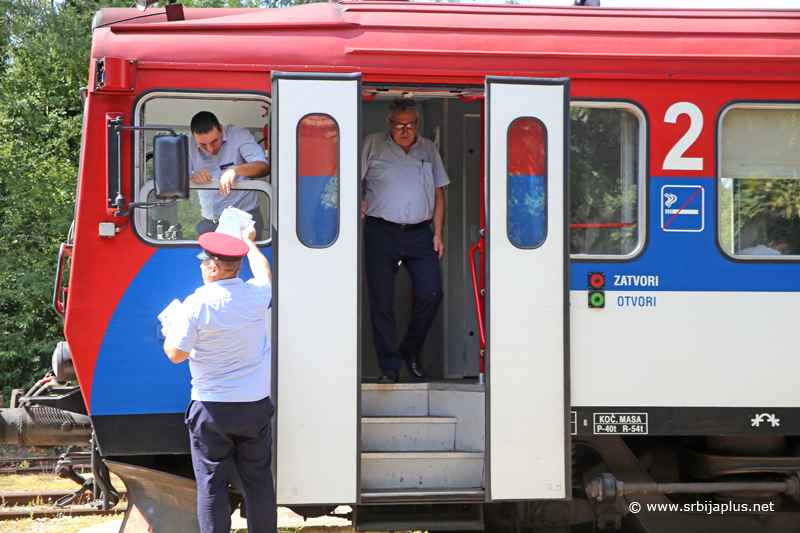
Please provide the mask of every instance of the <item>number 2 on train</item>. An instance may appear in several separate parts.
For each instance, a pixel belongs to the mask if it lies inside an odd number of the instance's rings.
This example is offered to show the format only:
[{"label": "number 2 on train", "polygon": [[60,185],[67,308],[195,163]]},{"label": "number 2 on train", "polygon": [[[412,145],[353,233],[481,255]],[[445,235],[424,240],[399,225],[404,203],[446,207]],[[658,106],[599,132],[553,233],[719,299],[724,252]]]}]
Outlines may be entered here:
[{"label": "number 2 on train", "polygon": [[692,145],[697,139],[702,131],[703,123],[703,116],[701,111],[695,104],[687,102],[678,102],[669,107],[665,115],[664,121],[668,123],[676,123],[679,116],[683,114],[689,115],[690,119],[690,124],[689,128],[683,136],[672,148],[665,158],[662,168],[665,170],[692,170],[699,171],[703,170],[703,158],[694,158],[684,157],[683,155]]}]

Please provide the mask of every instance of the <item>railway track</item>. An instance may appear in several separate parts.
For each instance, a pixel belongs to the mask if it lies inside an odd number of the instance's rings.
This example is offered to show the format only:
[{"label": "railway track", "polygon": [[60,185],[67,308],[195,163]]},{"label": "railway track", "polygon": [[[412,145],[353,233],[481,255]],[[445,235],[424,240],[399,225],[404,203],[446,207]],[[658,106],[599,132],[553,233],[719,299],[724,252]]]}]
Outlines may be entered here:
[{"label": "railway track", "polygon": [[[35,474],[54,471],[59,457],[16,457],[0,459],[0,474]],[[84,470],[89,471],[91,468],[89,458],[82,460],[72,460],[74,470],[82,474]]]},{"label": "railway track", "polygon": [[59,508],[38,508],[24,509],[0,510],[0,521],[12,520],[28,518],[53,518],[61,516],[78,516],[97,515],[118,514],[121,516],[126,510],[127,506],[123,506],[114,508],[108,512],[89,507]]},{"label": "railway track", "polygon": [[[14,493],[0,494],[0,521],[11,520],[23,518],[49,518],[66,515],[77,516],[116,513],[124,513],[126,505],[117,506],[107,512],[89,506],[92,496],[91,492],[87,490],[74,504],[61,508],[53,506],[57,500],[73,493],[63,492],[25,493]],[[125,498],[128,493],[124,490],[117,491],[121,499]]]}]

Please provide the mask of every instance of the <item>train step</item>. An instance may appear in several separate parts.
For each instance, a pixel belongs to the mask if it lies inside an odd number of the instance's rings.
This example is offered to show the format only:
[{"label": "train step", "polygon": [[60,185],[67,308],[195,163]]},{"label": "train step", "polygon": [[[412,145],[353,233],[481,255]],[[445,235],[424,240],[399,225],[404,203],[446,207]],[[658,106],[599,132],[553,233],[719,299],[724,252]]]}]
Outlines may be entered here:
[{"label": "train step", "polygon": [[361,417],[361,449],[365,452],[394,452],[455,451],[455,438],[457,418],[453,417],[442,417],[421,416],[417,417]]},{"label": "train step", "polygon": [[[458,452],[485,452],[485,386],[474,383],[464,383],[460,380],[422,383],[399,383],[391,385],[380,385],[373,383],[362,383],[362,419],[387,418],[400,424],[406,424],[409,417],[440,417],[456,419],[454,446],[452,450]],[[386,448],[372,449],[370,441],[364,439],[362,434],[362,451],[395,451]],[[370,433],[391,431],[385,428],[370,427],[362,422],[362,430]],[[400,446],[397,450],[417,451]],[[443,451],[437,448],[428,451]]]},{"label": "train step", "polygon": [[443,404],[454,398],[465,398],[472,397],[475,408],[483,409],[485,386],[474,383],[463,383],[459,381],[443,381],[439,382],[411,383],[399,383],[386,385],[373,383],[362,383],[362,416],[376,417],[389,416],[444,416],[437,412],[447,407]]},{"label": "train step", "polygon": [[361,490],[380,489],[446,489],[484,487],[484,474],[485,454],[481,452],[361,452]]},{"label": "train step", "polygon": [[405,503],[409,504],[420,503],[426,504],[433,503],[459,504],[479,502],[484,502],[486,497],[486,490],[480,486],[454,489],[379,489],[361,490],[361,504],[366,505],[374,505],[388,503]]},{"label": "train step", "polygon": [[402,504],[379,508],[368,506],[361,506],[353,513],[353,525],[356,532],[379,531],[445,531],[484,530],[483,509],[480,503],[463,504],[455,505],[442,504],[434,505],[424,505]]}]

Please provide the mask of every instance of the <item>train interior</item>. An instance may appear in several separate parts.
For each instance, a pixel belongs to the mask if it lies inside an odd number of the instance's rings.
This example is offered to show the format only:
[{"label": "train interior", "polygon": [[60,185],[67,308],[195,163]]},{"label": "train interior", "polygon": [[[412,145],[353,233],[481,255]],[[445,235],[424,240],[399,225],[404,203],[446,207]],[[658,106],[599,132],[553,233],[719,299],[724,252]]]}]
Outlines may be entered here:
[{"label": "train interior", "polygon": [[[439,265],[443,279],[444,295],[436,320],[427,337],[421,357],[427,376],[437,380],[476,380],[479,372],[479,334],[469,259],[469,249],[477,243],[480,231],[481,145],[481,100],[464,101],[445,92],[431,94],[395,91],[381,91],[375,99],[362,101],[362,136],[385,131],[388,105],[392,98],[406,94],[417,100],[420,117],[419,135],[432,140],[437,144],[451,183],[445,189],[446,210],[444,232],[446,252]],[[395,305],[398,344],[405,332],[412,310],[412,285],[410,277],[404,268],[399,268],[396,284]],[[365,311],[362,315],[362,375],[366,378],[375,378],[380,374],[370,324],[369,314]],[[363,291],[362,309],[369,309],[367,291]],[[408,376],[405,365],[400,377]],[[366,288],[366,277],[362,280]]]},{"label": "train interior", "polygon": [[[444,190],[446,207],[444,231],[445,253],[440,263],[444,294],[435,322],[428,334],[421,356],[427,379],[418,384],[403,365],[400,383],[394,386],[375,385],[375,380],[380,373],[370,325],[368,292],[362,291],[362,436],[361,480],[362,498],[367,502],[387,492],[436,495],[453,494],[478,500],[485,497],[485,386],[478,383],[480,339],[469,258],[470,247],[478,243],[480,230],[481,148],[481,100],[463,100],[448,92],[407,92],[392,90],[365,93],[376,97],[362,100],[362,138],[387,129],[386,118],[390,99],[407,95],[417,101],[420,120],[419,135],[435,141],[451,182]],[[399,268],[395,286],[395,309],[398,344],[406,330],[413,307],[413,289],[410,277],[404,268]],[[457,514],[457,520],[480,523],[477,509],[465,506],[468,511]],[[370,524],[369,507],[361,511],[360,521]],[[368,287],[362,272],[362,287]]]}]

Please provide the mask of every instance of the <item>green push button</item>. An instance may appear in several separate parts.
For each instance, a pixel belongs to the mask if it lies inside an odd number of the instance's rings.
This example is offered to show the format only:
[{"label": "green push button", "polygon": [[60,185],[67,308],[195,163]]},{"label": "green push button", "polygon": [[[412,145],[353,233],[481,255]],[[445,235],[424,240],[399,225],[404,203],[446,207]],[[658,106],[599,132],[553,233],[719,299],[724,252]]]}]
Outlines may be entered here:
[{"label": "green push button", "polygon": [[589,293],[589,308],[604,308],[605,298],[604,291],[593,291]]}]

